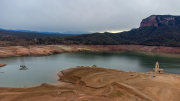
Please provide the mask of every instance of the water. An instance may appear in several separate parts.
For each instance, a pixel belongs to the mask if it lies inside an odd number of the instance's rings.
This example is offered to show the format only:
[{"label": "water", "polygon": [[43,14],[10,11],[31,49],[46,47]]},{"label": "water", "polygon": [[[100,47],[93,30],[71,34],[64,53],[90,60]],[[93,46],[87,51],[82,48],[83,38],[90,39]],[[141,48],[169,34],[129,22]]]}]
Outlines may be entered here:
[{"label": "water", "polygon": [[[0,63],[5,63],[8,65],[7,66],[0,68],[0,72],[4,72],[5,73],[0,73],[0,87],[26,87],[33,86],[38,84],[47,83],[53,83],[57,82],[57,77],[56,73],[59,71],[73,67],[80,66],[91,66],[95,64],[99,67],[109,68],[135,72],[147,72],[152,71],[157,61],[159,62],[160,68],[164,69],[165,72],[171,73],[180,74],[180,56],[176,55],[174,56],[176,57],[165,57],[168,56],[173,56],[171,55],[161,56],[154,54],[156,55],[149,55],[142,53],[131,52],[127,51],[129,52],[125,52],[95,53],[90,52],[72,53],[65,53],[52,55],[48,56],[34,57],[16,57],[4,58],[0,58]],[[27,65],[25,66],[30,69],[27,70],[19,70],[20,66],[21,65]]]}]

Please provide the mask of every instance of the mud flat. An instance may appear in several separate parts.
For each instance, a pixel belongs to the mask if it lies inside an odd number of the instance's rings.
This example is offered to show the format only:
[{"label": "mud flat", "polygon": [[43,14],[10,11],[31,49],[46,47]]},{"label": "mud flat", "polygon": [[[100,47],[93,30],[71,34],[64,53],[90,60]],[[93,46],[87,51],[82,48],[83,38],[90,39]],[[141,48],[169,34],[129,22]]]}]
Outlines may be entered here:
[{"label": "mud flat", "polygon": [[57,100],[64,101],[93,101],[91,100],[98,101],[180,101],[180,75],[176,74],[167,74],[169,73],[157,74],[152,72],[142,73],[130,72],[126,72],[121,70],[109,69],[100,67],[96,67],[95,65],[91,67],[84,66],[80,66],[60,71],[57,73],[59,82],[55,84],[48,84],[44,83],[40,85],[34,87],[24,88],[0,88],[0,100],[3,101],[11,100],[12,101],[18,101],[16,100],[25,101],[23,100],[30,101],[42,101],[46,100],[57,101]]},{"label": "mud flat", "polygon": [[151,52],[166,53],[171,53],[180,54],[180,47],[171,47],[155,46],[151,46],[133,45],[38,45],[40,46],[36,45],[38,46],[26,46],[28,47],[20,46],[14,46],[4,47],[0,47],[0,57],[5,57],[22,56],[41,56],[55,54],[59,54],[65,52],[69,52],[86,51],[100,51],[98,52],[105,51],[128,51],[126,50],[135,51]]}]

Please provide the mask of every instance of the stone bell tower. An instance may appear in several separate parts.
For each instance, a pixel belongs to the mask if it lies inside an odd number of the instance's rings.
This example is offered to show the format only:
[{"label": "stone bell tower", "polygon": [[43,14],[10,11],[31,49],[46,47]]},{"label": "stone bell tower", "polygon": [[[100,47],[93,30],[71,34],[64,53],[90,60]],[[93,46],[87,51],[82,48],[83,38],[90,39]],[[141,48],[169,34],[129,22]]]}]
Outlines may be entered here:
[{"label": "stone bell tower", "polygon": [[163,69],[159,69],[159,64],[160,63],[156,62],[155,67],[153,70],[153,72],[158,73],[163,73],[164,72]]}]

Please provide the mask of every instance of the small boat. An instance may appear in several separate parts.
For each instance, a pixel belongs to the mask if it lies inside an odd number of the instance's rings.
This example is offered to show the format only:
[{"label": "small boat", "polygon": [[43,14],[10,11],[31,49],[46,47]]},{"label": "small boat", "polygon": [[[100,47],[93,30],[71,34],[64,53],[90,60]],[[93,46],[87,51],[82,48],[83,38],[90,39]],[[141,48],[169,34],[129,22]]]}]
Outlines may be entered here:
[{"label": "small boat", "polygon": [[20,65],[21,68],[18,70],[27,70],[28,68],[27,69],[25,65]]}]

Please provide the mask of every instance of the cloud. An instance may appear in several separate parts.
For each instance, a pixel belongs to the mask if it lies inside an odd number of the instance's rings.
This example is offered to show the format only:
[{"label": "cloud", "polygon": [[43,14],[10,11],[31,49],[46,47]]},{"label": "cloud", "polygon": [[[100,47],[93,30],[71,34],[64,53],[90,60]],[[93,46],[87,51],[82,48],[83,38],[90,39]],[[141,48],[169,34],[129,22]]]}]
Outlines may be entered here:
[{"label": "cloud", "polygon": [[180,4],[180,1],[176,0],[0,0],[0,28],[13,29],[24,29],[40,31],[53,31],[57,32],[76,31],[89,31],[93,32],[102,31],[125,30],[139,27],[141,20],[153,14],[159,14],[163,15],[164,14],[179,15],[179,11],[180,7],[178,4]]}]

